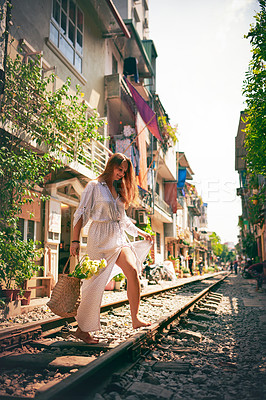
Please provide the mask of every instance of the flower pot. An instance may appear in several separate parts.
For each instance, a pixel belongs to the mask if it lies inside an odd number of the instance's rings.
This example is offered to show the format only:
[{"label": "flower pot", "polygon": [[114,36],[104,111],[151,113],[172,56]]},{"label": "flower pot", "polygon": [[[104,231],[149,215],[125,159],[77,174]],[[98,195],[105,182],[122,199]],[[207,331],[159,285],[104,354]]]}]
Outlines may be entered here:
[{"label": "flower pot", "polygon": [[120,281],[115,281],[115,285],[114,289],[120,291],[121,290],[121,286],[122,282]]},{"label": "flower pot", "polygon": [[9,301],[13,301],[14,294],[14,290],[12,289],[2,289],[2,292],[5,298]]},{"label": "flower pot", "polygon": [[21,305],[28,305],[30,304],[31,290],[25,290],[22,298],[21,299]]},{"label": "flower pot", "polygon": [[14,289],[13,292],[13,301],[15,301],[19,300],[19,296],[20,290],[18,289]]},{"label": "flower pot", "polygon": [[105,290],[114,290],[115,286],[115,281],[112,280],[106,285]]}]

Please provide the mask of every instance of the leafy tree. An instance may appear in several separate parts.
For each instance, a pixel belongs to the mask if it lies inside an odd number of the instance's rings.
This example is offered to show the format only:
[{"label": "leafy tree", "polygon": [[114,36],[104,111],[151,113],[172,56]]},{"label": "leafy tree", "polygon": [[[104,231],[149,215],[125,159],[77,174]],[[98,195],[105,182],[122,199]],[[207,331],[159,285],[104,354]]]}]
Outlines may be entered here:
[{"label": "leafy tree", "polygon": [[222,246],[220,237],[214,232],[209,236],[211,242],[212,248],[215,255],[220,257],[223,251],[223,246]]},{"label": "leafy tree", "polygon": [[231,250],[229,250],[228,246],[226,244],[222,244],[222,252],[220,256],[220,258],[223,262],[234,261],[235,257],[235,252]]},{"label": "leafy tree", "polygon": [[23,129],[23,134],[35,140],[37,144],[42,147],[43,152],[48,152],[53,154],[57,158],[62,158],[63,154],[70,159],[76,157],[78,153],[84,154],[83,145],[93,138],[100,141],[105,139],[98,133],[98,129],[103,123],[98,117],[96,112],[88,118],[88,107],[85,102],[82,102],[82,94],[79,86],[76,86],[76,90],[73,95],[70,90],[71,82],[70,78],[55,92],[49,90],[51,85],[56,78],[53,74],[47,77],[42,77],[42,72],[38,58],[35,62],[24,63],[21,56],[17,55],[16,59],[7,58],[7,63],[5,87],[1,117],[2,125],[9,130],[12,122],[12,130],[21,132]]},{"label": "leafy tree", "polygon": [[251,259],[257,259],[258,256],[257,243],[253,233],[249,232],[244,233],[242,230],[241,235],[242,249],[242,253],[247,256]]},{"label": "leafy tree", "polygon": [[245,144],[247,151],[246,161],[249,172],[264,175],[266,175],[266,98],[265,94],[266,76],[266,0],[259,0],[261,10],[255,16],[256,23],[252,25],[250,30],[246,37],[250,40],[252,47],[252,57],[243,87],[243,93],[246,97],[246,102],[247,106],[245,112],[246,133]]},{"label": "leafy tree", "polygon": [[[31,241],[27,242],[23,241],[17,228],[18,220],[22,205],[28,202],[32,202],[37,195],[36,191],[44,193],[44,185],[47,175],[73,160],[83,161],[87,157],[83,149],[85,144],[93,138],[97,140],[104,140],[98,132],[98,128],[103,122],[99,120],[96,112],[88,118],[86,104],[81,102],[82,96],[79,87],[73,95],[70,90],[70,79],[55,92],[49,90],[50,84],[55,80],[54,75],[43,79],[39,60],[27,63],[22,63],[22,57],[18,55],[15,60],[7,58],[6,63],[4,93],[1,100],[0,131],[0,266],[1,272],[0,276],[7,286],[11,286],[11,279],[15,280],[18,285],[22,286],[23,280],[29,279],[40,267],[35,262],[35,256],[40,254],[39,243]],[[47,197],[41,194],[41,200]]]},{"label": "leafy tree", "polygon": [[56,78],[52,75],[43,79],[39,60],[23,64],[21,55],[17,55],[16,59],[7,58],[4,95],[2,101],[2,111],[0,119],[3,128],[0,133],[0,227],[8,229],[14,225],[23,203],[33,201],[34,195],[32,190],[37,186],[43,186],[46,175],[74,159],[83,160],[86,156],[83,149],[85,144],[93,138],[103,141],[104,139],[98,132],[98,127],[104,123],[98,119],[96,112],[88,118],[86,104],[81,102],[82,97],[78,86],[76,92],[71,95],[70,86],[70,79],[55,92],[49,90],[50,85]]},{"label": "leafy tree", "polygon": [[[16,224],[17,218],[21,211],[21,206],[27,202],[32,202],[37,194],[33,189],[43,187],[45,177],[51,170],[55,169],[57,165],[50,155],[46,153],[42,156],[35,152],[27,148],[21,146],[21,140],[6,133],[1,129],[0,134],[1,145],[0,150],[0,227],[2,231],[10,232]],[[40,199],[46,199],[41,194]]]}]

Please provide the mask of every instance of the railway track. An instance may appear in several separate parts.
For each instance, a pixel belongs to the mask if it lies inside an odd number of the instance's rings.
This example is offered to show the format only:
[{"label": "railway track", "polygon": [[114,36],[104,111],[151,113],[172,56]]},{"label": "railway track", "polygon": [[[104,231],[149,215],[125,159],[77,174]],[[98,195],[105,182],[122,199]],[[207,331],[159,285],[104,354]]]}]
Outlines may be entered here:
[{"label": "railway track", "polygon": [[[5,371],[9,371],[11,379],[13,370],[17,371],[13,375],[19,376],[19,368],[28,369],[33,376],[33,385],[28,385],[31,390],[12,391],[12,388],[4,393],[0,392],[0,399],[11,399],[33,398],[41,400],[48,399],[87,399],[92,398],[93,394],[98,386],[103,384],[103,377],[109,377],[116,371],[124,368],[128,369],[153,346],[157,339],[174,321],[181,321],[182,317],[192,310],[197,308],[197,303],[201,302],[201,307],[206,312],[212,312],[217,305],[218,296],[213,295],[204,306],[204,300],[212,290],[226,278],[227,274],[215,274],[207,280],[203,278],[193,282],[189,285],[181,285],[142,295],[142,300],[147,308],[148,313],[151,308],[161,310],[161,304],[166,304],[166,310],[158,311],[154,321],[150,327],[141,329],[135,334],[127,325],[127,313],[129,309],[126,301],[117,302],[102,307],[102,320],[108,340],[97,345],[87,345],[71,339],[71,330],[67,324],[73,324],[73,319],[54,318],[47,321],[37,322],[21,328],[14,328],[11,335],[7,336],[7,332],[2,332],[0,336],[3,355],[0,360],[3,367],[2,376],[8,376]],[[117,321],[122,319],[122,324],[126,326],[125,332],[119,340],[106,332],[123,330],[120,325],[113,328],[112,318]],[[38,382],[39,371],[45,371],[46,379]],[[18,354],[12,352],[18,345],[22,346],[23,351]],[[30,347],[24,348],[28,342]]]},{"label": "railway track", "polygon": [[[17,323],[14,327],[10,327],[0,330],[0,352],[11,350],[19,346],[25,345],[33,340],[35,340],[45,334],[59,331],[64,326],[72,323],[76,320],[73,318],[63,318],[55,316],[54,317],[34,322],[30,322],[22,325]],[[193,286],[197,283],[211,279],[217,275],[217,273],[210,276],[204,276],[188,282],[174,284],[163,288],[153,290],[152,288],[147,292],[141,294],[141,299],[143,300],[155,295],[161,294],[170,290],[174,290]],[[127,298],[111,302],[102,306],[101,311],[102,314],[118,308],[128,303]]]}]

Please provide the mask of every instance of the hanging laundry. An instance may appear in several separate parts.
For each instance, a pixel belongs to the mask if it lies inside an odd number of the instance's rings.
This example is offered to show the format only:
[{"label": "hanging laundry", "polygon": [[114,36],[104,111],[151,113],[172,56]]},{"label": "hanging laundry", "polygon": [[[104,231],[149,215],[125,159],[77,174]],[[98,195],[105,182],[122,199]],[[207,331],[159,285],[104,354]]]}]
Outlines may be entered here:
[{"label": "hanging laundry", "polygon": [[154,169],[150,168],[148,169],[147,178],[147,184],[149,188],[150,186],[150,189],[153,185],[154,179]]},{"label": "hanging laundry", "polygon": [[136,145],[136,143],[133,143],[131,146],[131,161],[133,165],[136,177],[137,176],[139,176],[139,163],[140,159],[139,155],[139,151]]},{"label": "hanging laundry", "polygon": [[135,137],[136,132],[134,128],[133,128],[129,125],[125,125],[123,129],[123,133],[125,137],[129,137],[134,135]]},{"label": "hanging laundry", "polygon": [[126,78],[129,75],[134,75],[134,79],[136,83],[139,83],[138,66],[137,68],[138,60],[135,58],[133,57],[129,57],[124,60],[124,65],[123,74]]},{"label": "hanging laundry", "polygon": [[120,139],[116,140],[116,152],[122,153],[126,155],[127,157],[131,159],[131,148],[130,143],[131,145],[131,140],[129,139]]},{"label": "hanging laundry", "polygon": [[140,156],[139,151],[136,145],[135,146],[136,151],[135,156],[136,163],[135,170],[136,176],[139,176],[140,168]]}]

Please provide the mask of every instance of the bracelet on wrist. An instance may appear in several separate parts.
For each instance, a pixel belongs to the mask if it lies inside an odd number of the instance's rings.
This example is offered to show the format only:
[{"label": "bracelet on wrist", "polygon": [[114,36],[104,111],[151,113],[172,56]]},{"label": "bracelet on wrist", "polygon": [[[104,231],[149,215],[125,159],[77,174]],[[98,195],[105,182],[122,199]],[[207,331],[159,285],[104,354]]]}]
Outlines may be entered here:
[{"label": "bracelet on wrist", "polygon": [[78,240],[72,240],[72,243],[80,243],[80,241]]}]

